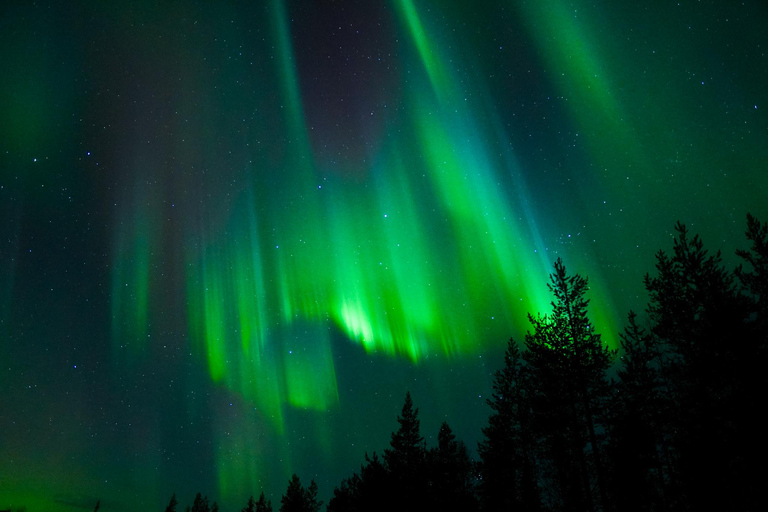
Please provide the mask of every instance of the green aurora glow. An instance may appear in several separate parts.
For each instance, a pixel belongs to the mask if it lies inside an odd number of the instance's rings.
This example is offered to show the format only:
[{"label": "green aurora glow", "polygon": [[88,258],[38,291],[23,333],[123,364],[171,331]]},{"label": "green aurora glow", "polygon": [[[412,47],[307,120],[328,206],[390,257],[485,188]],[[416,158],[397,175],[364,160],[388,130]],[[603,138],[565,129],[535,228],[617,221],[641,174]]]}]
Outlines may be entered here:
[{"label": "green aurora glow", "polygon": [[365,451],[382,450],[406,389],[411,389],[431,436],[444,418],[472,445],[487,415],[483,396],[508,337],[526,332],[528,314],[548,311],[547,275],[556,256],[591,281],[591,319],[612,346],[628,309],[643,309],[642,280],[656,250],[669,247],[673,221],[681,219],[726,253],[739,246],[746,210],[766,218],[768,139],[765,44],[761,22],[768,20],[765,8],[752,1],[732,6],[656,2],[654,7],[556,0],[446,3],[394,0],[372,7],[274,0],[248,3],[135,3],[133,9],[84,1],[66,12],[53,6],[11,5],[0,18],[1,61],[9,71],[0,81],[0,109],[9,121],[0,130],[0,211],[5,219],[0,258],[1,353],[0,444],[0,508],[25,504],[31,510],[74,510],[98,496],[106,508],[159,507],[175,490],[183,504],[199,489],[233,510],[264,488],[276,503],[290,473],[317,478],[324,494],[356,467]]}]

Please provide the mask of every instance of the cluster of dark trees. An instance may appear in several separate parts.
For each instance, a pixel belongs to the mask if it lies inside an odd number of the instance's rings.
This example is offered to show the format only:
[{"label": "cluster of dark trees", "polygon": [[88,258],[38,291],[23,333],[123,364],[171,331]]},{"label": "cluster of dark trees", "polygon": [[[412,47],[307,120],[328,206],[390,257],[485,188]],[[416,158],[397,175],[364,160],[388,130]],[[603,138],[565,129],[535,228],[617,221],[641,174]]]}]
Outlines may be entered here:
[{"label": "cluster of dark trees", "polygon": [[[313,479],[307,489],[303,486],[298,476],[294,474],[290,480],[286,491],[281,500],[280,512],[319,512],[323,502],[317,499],[318,488],[316,483]],[[185,508],[185,512],[218,512],[219,508],[217,503],[210,504],[207,497],[198,492],[192,505]],[[271,500],[267,500],[262,492],[258,500],[254,500],[253,495],[249,498],[248,502],[241,512],[273,512]],[[174,493],[166,508],[166,512],[177,512],[178,501]]]},{"label": "cluster of dark trees", "polygon": [[464,444],[456,441],[447,423],[441,426],[437,447],[427,449],[409,394],[383,459],[367,457],[360,470],[336,488],[327,508],[329,512],[396,510],[528,511],[640,511],[759,510],[758,491],[764,487],[765,470],[761,468],[768,453],[762,420],[768,383],[766,352],[768,345],[768,226],[748,215],[746,232],[751,248],[737,252],[746,265],[729,272],[722,263],[720,253],[709,255],[698,236],[691,236],[679,222],[672,253],[657,252],[656,274],[644,277],[650,299],[643,327],[631,311],[617,351],[608,350],[587,316],[587,280],[578,275],[568,276],[561,260],[556,261],[549,286],[554,298],[549,315],[529,317],[532,327],[522,344],[509,340],[503,368],[495,374],[492,397],[487,401],[492,411],[478,447],[479,462],[472,461]]},{"label": "cluster of dark trees", "polygon": [[[549,286],[554,297],[550,314],[529,318],[532,327],[521,344],[509,340],[502,369],[496,372],[489,405],[492,411],[477,450],[480,460],[473,460],[467,447],[455,437],[447,423],[440,427],[437,446],[428,448],[420,432],[419,414],[407,392],[398,427],[382,457],[366,454],[361,469],[335,488],[326,508],[328,512],[455,510],[460,511],[637,511],[758,510],[768,451],[763,416],[768,380],[765,355],[768,348],[768,225],[748,215],[746,235],[752,247],[736,252],[746,263],[729,272],[722,263],[720,253],[709,255],[698,236],[690,237],[684,225],[677,224],[673,251],[656,253],[656,274],[644,276],[649,300],[643,325],[631,311],[617,351],[609,350],[588,319],[587,280],[578,275],[569,276],[561,260],[556,261]],[[306,490],[294,474],[281,501],[280,512],[320,510],[315,481]],[[252,498],[242,512],[265,512],[273,509],[262,493],[257,503]],[[205,498],[198,495],[190,512],[213,512]],[[175,495],[165,512],[175,512]]]}]

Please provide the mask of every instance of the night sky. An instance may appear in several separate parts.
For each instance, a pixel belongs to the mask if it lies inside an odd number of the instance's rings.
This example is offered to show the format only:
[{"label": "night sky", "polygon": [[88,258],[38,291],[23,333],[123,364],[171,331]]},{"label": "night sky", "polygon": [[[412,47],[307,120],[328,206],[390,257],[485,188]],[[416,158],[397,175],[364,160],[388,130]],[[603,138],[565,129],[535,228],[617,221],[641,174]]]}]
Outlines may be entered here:
[{"label": "night sky", "polygon": [[0,508],[26,506],[29,512],[91,510],[99,498],[104,511],[161,510],[175,491],[183,507],[199,491],[232,511],[263,490],[277,506],[291,473],[317,481],[323,499],[371,453],[386,448],[407,389],[420,409],[422,432],[432,446],[443,419],[474,450],[490,411],[484,401],[509,336],[523,339],[528,315],[549,310],[548,276],[556,257],[590,280],[590,316],[605,341],[615,346],[628,310],[645,308],[642,275],[653,270],[655,251],[671,248],[674,223],[682,220],[732,267],[734,249],[745,248],[746,212],[768,221],[768,5],[763,0],[618,2],[573,0],[437,1],[2,2],[0,6]]}]

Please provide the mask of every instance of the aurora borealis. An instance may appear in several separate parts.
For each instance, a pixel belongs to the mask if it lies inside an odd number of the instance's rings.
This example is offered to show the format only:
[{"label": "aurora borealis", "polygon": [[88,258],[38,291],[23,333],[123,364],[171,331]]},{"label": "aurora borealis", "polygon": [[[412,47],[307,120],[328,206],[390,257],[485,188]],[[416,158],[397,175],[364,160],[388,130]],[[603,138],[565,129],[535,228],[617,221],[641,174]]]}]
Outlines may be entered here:
[{"label": "aurora borealis", "polygon": [[103,510],[158,510],[175,491],[183,505],[199,490],[233,511],[262,490],[277,503],[291,472],[318,482],[322,497],[359,465],[364,453],[383,450],[407,389],[412,392],[429,443],[444,419],[472,448],[488,415],[484,397],[508,339],[528,330],[527,314],[548,311],[547,276],[556,257],[590,280],[590,315],[605,340],[614,344],[629,309],[644,309],[642,276],[652,270],[654,252],[670,247],[674,221],[681,220],[732,266],[734,249],[744,247],[745,213],[768,220],[768,8],[762,1],[716,2],[456,1],[383,0],[378,2],[268,0],[247,2],[5,2],[0,10],[0,492],[0,509],[25,505],[29,511],[90,509],[101,498]]}]

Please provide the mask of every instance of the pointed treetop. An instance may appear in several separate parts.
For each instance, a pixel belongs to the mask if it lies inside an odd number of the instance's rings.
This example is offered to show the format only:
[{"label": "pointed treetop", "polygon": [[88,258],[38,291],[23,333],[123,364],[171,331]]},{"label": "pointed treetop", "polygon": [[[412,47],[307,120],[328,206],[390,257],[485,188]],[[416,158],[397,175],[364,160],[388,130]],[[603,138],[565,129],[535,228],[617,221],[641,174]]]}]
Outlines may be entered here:
[{"label": "pointed treetop", "polygon": [[167,504],[166,511],[164,512],[176,512],[176,507],[178,503],[175,493],[173,493],[168,505]]},{"label": "pointed treetop", "polygon": [[263,490],[260,495],[259,499],[255,506],[255,512],[271,512],[273,511],[272,507],[271,500],[266,500]]}]

